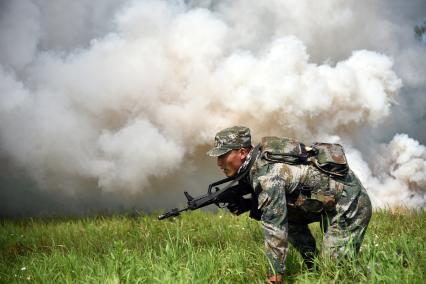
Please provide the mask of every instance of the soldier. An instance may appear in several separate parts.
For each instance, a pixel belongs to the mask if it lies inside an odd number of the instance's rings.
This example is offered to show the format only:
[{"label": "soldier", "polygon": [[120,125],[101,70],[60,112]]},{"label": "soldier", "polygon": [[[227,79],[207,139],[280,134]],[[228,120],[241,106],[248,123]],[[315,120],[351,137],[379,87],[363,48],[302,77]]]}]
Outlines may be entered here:
[{"label": "soldier", "polygon": [[[336,144],[314,144],[312,148],[306,147],[302,144],[290,139],[273,137],[264,137],[259,145],[253,149],[249,127],[236,126],[219,131],[215,137],[215,147],[206,153],[210,156],[217,157],[217,164],[227,177],[237,176],[241,172],[249,172],[240,182],[249,183],[252,189],[251,208],[250,216],[262,221],[266,255],[271,265],[268,280],[273,283],[282,283],[285,270],[285,263],[289,242],[300,252],[308,268],[312,268],[314,258],[318,253],[315,240],[308,227],[309,223],[320,222],[324,232],[323,249],[322,253],[336,260],[358,252],[372,214],[371,203],[366,191],[357,177],[348,167],[341,146]],[[239,207],[250,208],[245,204],[231,204],[227,207],[233,212]],[[248,171],[244,170],[248,165],[252,165]]]}]

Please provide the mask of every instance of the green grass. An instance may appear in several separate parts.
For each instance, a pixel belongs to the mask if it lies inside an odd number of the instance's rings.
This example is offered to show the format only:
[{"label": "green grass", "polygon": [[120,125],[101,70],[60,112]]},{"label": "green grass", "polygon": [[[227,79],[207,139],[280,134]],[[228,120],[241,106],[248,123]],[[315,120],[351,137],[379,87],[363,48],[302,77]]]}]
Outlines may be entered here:
[{"label": "green grass", "polygon": [[[197,211],[185,214],[177,219],[158,221],[154,215],[134,217],[118,216],[77,219],[19,220],[1,220],[0,251],[0,283],[6,283],[219,283],[263,283],[266,277],[268,265],[263,253],[263,239],[260,223],[252,220],[245,216],[235,217],[223,211],[215,213]],[[297,252],[291,247],[287,261],[286,282],[298,283],[425,283],[426,253],[426,212],[409,211],[402,214],[395,214],[388,211],[379,211],[374,214],[359,256],[357,260],[336,264],[328,259],[318,258],[317,262],[318,270],[310,272],[305,269]],[[312,225],[313,233],[320,239],[320,231],[318,225]]]}]

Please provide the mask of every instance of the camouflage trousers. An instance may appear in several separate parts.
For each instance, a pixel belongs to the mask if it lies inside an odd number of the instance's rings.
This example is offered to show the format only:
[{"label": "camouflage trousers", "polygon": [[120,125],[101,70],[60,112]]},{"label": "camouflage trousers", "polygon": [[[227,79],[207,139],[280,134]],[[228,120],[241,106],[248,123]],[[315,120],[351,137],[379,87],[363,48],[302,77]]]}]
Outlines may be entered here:
[{"label": "camouflage trousers", "polygon": [[[330,257],[337,260],[338,259],[357,254],[359,250],[372,214],[372,209],[370,200],[365,190],[366,189],[362,189],[358,197],[354,199],[346,211],[340,211],[337,204],[337,209],[330,212],[324,212],[320,218],[321,227],[324,233],[322,244],[322,255]],[[313,258],[319,253],[317,249],[315,240],[307,224],[303,224],[288,222],[288,229],[289,233],[288,235],[289,241],[301,254],[308,267],[311,267]]]},{"label": "camouflage trousers", "polygon": [[[319,253],[316,247],[316,242],[311,232],[308,227],[308,223],[313,222],[312,220],[320,221],[324,233],[324,237],[322,243],[322,254],[337,259],[356,254],[359,250],[372,214],[372,209],[370,200],[364,188],[362,188],[358,196],[348,204],[338,202],[333,210],[326,211],[319,216],[313,217],[310,222],[308,217],[306,222],[293,222],[291,216],[291,209],[287,217],[287,210],[285,202],[285,196],[280,196],[284,192],[278,191],[268,193],[271,202],[266,206],[262,216],[262,222],[265,238],[265,249],[270,265],[270,273],[273,274],[277,273],[284,274],[285,268],[285,261],[288,249],[288,242],[290,242],[301,254],[307,266],[311,268],[313,259]],[[287,223],[285,219],[289,219]]]}]

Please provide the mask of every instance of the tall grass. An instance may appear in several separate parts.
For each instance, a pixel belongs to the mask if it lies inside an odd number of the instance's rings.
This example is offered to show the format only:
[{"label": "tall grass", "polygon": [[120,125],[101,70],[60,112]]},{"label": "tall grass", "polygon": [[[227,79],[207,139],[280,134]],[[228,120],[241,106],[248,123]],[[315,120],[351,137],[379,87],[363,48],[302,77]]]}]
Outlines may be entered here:
[{"label": "tall grass", "polygon": [[[235,217],[224,211],[214,213],[199,211],[185,214],[173,220],[157,221],[154,215],[132,217],[120,216],[77,219],[23,220],[19,221],[7,220],[1,221],[0,249],[0,283],[23,283],[27,282],[42,283],[264,283],[267,272],[268,265],[263,252],[263,237],[260,224],[245,216]],[[425,283],[426,253],[426,212],[409,211],[402,213],[393,213],[389,211],[379,211],[374,213],[358,259],[337,264],[325,258],[316,259],[317,269],[313,271],[306,270],[298,253],[291,247],[287,261],[286,282],[302,283]],[[318,225],[313,225],[312,229],[317,237],[321,236]]]}]

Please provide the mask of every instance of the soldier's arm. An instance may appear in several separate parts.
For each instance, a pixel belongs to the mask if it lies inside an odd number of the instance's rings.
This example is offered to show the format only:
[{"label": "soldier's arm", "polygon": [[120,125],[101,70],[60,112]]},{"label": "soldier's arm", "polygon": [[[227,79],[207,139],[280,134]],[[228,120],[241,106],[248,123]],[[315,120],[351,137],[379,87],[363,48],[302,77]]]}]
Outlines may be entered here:
[{"label": "soldier's arm", "polygon": [[265,243],[265,251],[271,265],[270,270],[271,275],[283,275],[285,271],[285,262],[288,250],[288,235],[287,212],[285,192],[285,181],[281,175],[279,170],[280,164],[269,164],[265,174],[257,178],[257,186],[261,186],[261,191],[258,198],[258,203],[262,213],[261,218],[264,233]]}]

